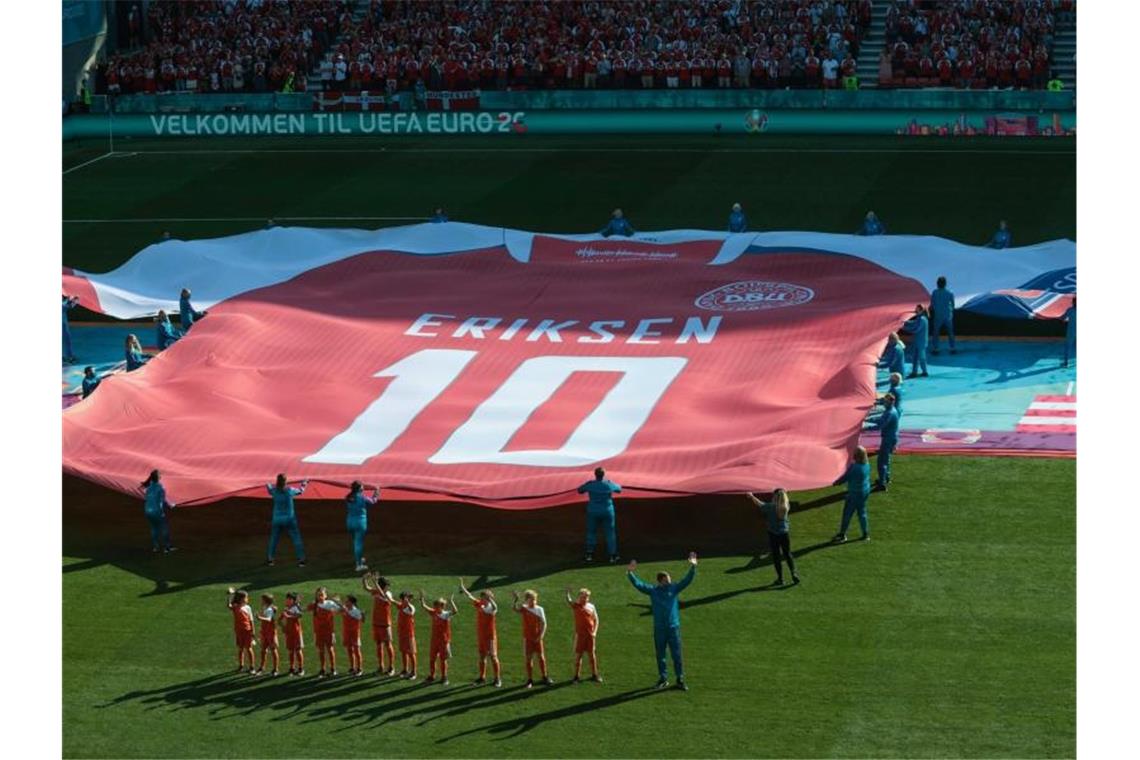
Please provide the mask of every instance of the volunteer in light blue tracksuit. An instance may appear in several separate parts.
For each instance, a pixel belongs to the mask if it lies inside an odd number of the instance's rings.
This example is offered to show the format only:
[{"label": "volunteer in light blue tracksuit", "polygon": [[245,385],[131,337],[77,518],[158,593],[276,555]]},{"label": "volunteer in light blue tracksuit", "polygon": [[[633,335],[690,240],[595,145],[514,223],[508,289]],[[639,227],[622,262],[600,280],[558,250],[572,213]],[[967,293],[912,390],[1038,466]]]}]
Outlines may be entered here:
[{"label": "volunteer in light blue tracksuit", "polygon": [[885,227],[873,211],[868,211],[861,227],[857,234],[863,236],[875,236],[885,234]]},{"label": "volunteer in light blue tracksuit", "polygon": [[920,376],[929,377],[927,362],[927,348],[929,336],[929,320],[925,307],[921,304],[916,306],[914,317],[903,327],[914,335],[913,347],[914,355],[912,363],[912,370],[908,377],[912,378]]},{"label": "volunteer in light blue tracksuit", "polygon": [[747,229],[747,221],[740,203],[735,203],[732,208],[731,212],[728,219],[728,231],[732,233],[744,233]]},{"label": "volunteer in light blue tracksuit", "polygon": [[125,340],[125,356],[126,368],[128,372],[132,371],[141,367],[152,357],[143,353],[138,338],[133,334],[129,334]]},{"label": "volunteer in light blue tracksuit", "polygon": [[605,470],[599,466],[594,472],[596,478],[583,484],[576,489],[579,494],[588,494],[585,547],[586,561],[592,562],[597,540],[597,531],[600,526],[604,532],[606,547],[609,552],[611,564],[619,560],[614,503],[611,495],[621,492],[621,486],[605,478]]},{"label": "volunteer in light blue tracksuit", "polygon": [[875,486],[875,490],[886,490],[891,480],[890,467],[892,455],[898,444],[899,426],[899,413],[894,407],[894,398],[890,393],[883,397],[884,407],[884,412],[871,428],[880,430],[881,442],[877,458],[877,464],[878,480]]},{"label": "volunteer in light blue tracksuit", "polygon": [[194,310],[190,302],[191,292],[187,287],[181,290],[179,305],[180,317],[180,324],[181,328],[184,333],[189,330],[193,323],[207,315],[207,312]]},{"label": "volunteer in light blue tracksuit", "polygon": [[940,331],[945,327],[948,334],[950,350],[952,354],[956,353],[956,344],[953,321],[955,303],[953,292],[946,287],[947,282],[945,276],[940,276],[937,280],[937,287],[931,291],[930,311],[933,331],[933,337],[931,351],[935,355],[939,354]]},{"label": "volunteer in light blue tracksuit", "polygon": [[901,374],[905,372],[905,347],[897,333],[893,332],[889,335],[887,344],[882,355],[882,359],[888,372]]},{"label": "volunteer in light blue tracksuit", "polygon": [[1068,367],[1070,360],[1075,360],[1076,356],[1077,320],[1077,301],[1075,295],[1071,305],[1066,311],[1062,318],[1066,320],[1066,330],[1064,356],[1062,364],[1063,367]]},{"label": "volunteer in light blue tracksuit", "polygon": [[611,235],[617,235],[629,237],[635,234],[635,231],[623,214],[622,209],[618,208],[613,211],[612,216],[608,223],[600,232],[601,236],[608,237]]},{"label": "volunteer in light blue tracksuit", "polygon": [[698,560],[696,553],[690,553],[688,559],[690,567],[685,576],[677,583],[672,583],[669,574],[663,571],[657,573],[657,585],[650,585],[636,576],[637,561],[630,561],[628,568],[628,579],[637,590],[650,597],[654,626],[655,651],[659,675],[658,688],[668,687],[667,673],[666,648],[670,651],[677,681],[676,688],[687,691],[684,676],[681,645],[678,594],[694,580]]},{"label": "volunteer in light blue tracksuit", "polygon": [[1004,249],[1010,247],[1012,240],[1012,235],[1005,220],[999,221],[999,227],[985,247],[995,249]]},{"label": "volunteer in light blue tracksuit", "polygon": [[167,501],[165,489],[161,482],[161,474],[156,468],[140,485],[145,489],[144,506],[144,515],[149,523],[152,543],[152,551],[157,552],[161,550],[167,553],[175,550],[171,542],[170,532],[167,511],[173,509],[175,505]]},{"label": "volunteer in light blue tracksuit", "polygon": [[160,350],[164,350],[171,345],[182,336],[182,333],[175,329],[170,322],[167,314],[164,310],[160,310],[156,317],[156,341]]},{"label": "volunteer in light blue tracksuit", "polygon": [[346,518],[346,528],[352,537],[353,551],[357,572],[368,570],[363,554],[364,538],[367,531],[367,510],[378,502],[380,495],[379,489],[374,486],[372,498],[363,495],[363,484],[359,481],[355,481],[351,484],[349,493],[345,496]]},{"label": "volunteer in light blue tracksuit", "polygon": [[304,566],[306,562],[303,544],[295,512],[294,497],[302,494],[307,487],[308,479],[303,480],[299,488],[290,487],[284,473],[277,475],[276,484],[267,484],[266,488],[273,501],[272,522],[267,554],[267,564],[271,565],[275,562],[274,558],[281,531],[287,532],[294,546],[299,566]]},{"label": "volunteer in light blue tracksuit", "polygon": [[62,297],[62,342],[63,360],[70,363],[75,361],[72,345],[69,325],[68,312],[76,306],[79,302],[79,298],[74,296],[69,296],[65,294]]},{"label": "volunteer in light blue tracksuit", "polygon": [[857,515],[862,533],[862,540],[869,540],[869,528],[867,510],[867,501],[871,491],[870,470],[866,448],[857,445],[854,452],[853,461],[844,474],[834,483],[837,485],[845,483],[847,487],[840,528],[833,541],[837,543],[847,542],[847,529],[853,515]]},{"label": "volunteer in light blue tracksuit", "polygon": [[[903,400],[904,392],[901,373],[893,372],[889,376],[889,385],[887,392],[893,397],[894,407],[900,418],[904,411],[903,406]],[[879,404],[884,403],[885,396],[877,401]]]}]

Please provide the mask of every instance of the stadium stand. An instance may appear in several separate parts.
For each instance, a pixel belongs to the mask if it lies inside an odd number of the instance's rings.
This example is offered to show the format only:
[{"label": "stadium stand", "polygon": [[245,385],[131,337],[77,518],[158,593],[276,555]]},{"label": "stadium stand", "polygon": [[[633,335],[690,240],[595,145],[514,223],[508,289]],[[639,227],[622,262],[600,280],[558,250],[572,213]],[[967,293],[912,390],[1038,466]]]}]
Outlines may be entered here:
[{"label": "stadium stand", "polygon": [[[161,0],[131,13],[140,28],[125,40],[131,47],[110,57],[96,72],[96,93],[291,91],[409,91],[418,87],[433,91],[515,89],[836,88],[848,76],[884,88],[1044,88],[1056,63],[1066,81],[1075,80],[1074,0],[774,0],[622,1],[537,0],[528,14],[517,14],[513,3],[470,0],[420,2],[389,0],[271,2],[264,0]],[[1066,60],[1054,61],[1058,34]]]},{"label": "stadium stand", "polygon": [[[132,47],[112,55],[95,70],[96,92],[105,93],[279,91],[286,89],[305,90],[307,73],[313,68],[350,18],[348,1],[294,0],[287,2],[269,2],[226,0],[162,0],[148,4],[142,33],[130,35],[126,41]],[[130,13],[141,15],[134,7]]]},{"label": "stadium stand", "polygon": [[1050,75],[1057,22],[1057,9],[1071,13],[1074,9],[1072,0],[1056,3],[1051,0],[960,0],[956,2],[892,2],[885,11],[885,47],[880,51],[878,85],[882,87],[952,87],[982,89],[992,87],[1034,89],[1044,88]]},{"label": "stadium stand", "polygon": [[540,2],[543,11],[519,16],[510,3],[464,2],[422,3],[372,0],[368,12],[334,49],[322,66],[321,82],[330,89],[408,88],[421,78],[430,90],[557,88],[644,88],[812,87],[835,86],[840,71],[853,73],[862,35],[871,17],[871,0],[735,2],[716,0],[693,2]]},{"label": "stadium stand", "polygon": [[430,90],[558,88],[643,88],[836,87],[842,76],[853,74],[862,39],[871,17],[871,0],[770,0],[762,2],[703,1],[538,2],[543,12],[515,13],[512,4],[474,0],[425,2],[374,0],[370,3],[219,1],[175,2],[164,0],[149,4],[142,30],[127,41],[139,45],[111,56],[96,72],[98,93],[272,91],[284,89],[292,73],[294,90],[412,89],[419,80]]}]

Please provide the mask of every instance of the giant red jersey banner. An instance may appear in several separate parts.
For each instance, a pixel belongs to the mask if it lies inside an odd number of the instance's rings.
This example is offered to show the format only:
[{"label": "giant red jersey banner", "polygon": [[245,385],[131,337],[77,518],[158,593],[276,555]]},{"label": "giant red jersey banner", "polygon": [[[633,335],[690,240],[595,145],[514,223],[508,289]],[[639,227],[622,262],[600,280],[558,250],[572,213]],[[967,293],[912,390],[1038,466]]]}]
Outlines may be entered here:
[{"label": "giant red jersey banner", "polygon": [[[597,236],[552,236],[445,223],[378,231],[277,229],[219,240],[163,243],[107,276],[67,272],[64,289],[79,294],[86,306],[123,317],[177,307],[165,299],[187,285],[203,295],[210,314],[143,368],[106,379],[96,394],[64,411],[64,471],[131,493],[151,468],[161,468],[171,500],[187,505],[255,492],[278,472],[314,481],[309,494],[331,497],[354,479],[389,490],[389,496],[458,498],[495,507],[530,508],[578,500],[575,489],[600,464],[634,496],[812,488],[828,484],[843,471],[874,396],[875,365],[886,338],[929,293],[924,282],[837,244],[806,247],[755,236],[686,231],[604,239]],[[1044,251],[1017,264],[986,293],[1065,266],[1071,251]]]}]

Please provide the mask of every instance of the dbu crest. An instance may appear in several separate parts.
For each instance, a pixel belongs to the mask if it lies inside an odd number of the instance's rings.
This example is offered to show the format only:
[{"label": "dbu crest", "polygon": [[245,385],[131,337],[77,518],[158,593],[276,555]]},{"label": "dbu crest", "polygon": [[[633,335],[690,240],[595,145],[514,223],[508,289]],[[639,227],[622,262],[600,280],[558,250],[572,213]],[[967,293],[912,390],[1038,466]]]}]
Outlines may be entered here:
[{"label": "dbu crest", "polygon": [[799,305],[810,301],[814,296],[814,291],[807,287],[794,284],[752,280],[736,282],[719,287],[700,296],[694,302],[698,308],[715,311],[753,311]]}]

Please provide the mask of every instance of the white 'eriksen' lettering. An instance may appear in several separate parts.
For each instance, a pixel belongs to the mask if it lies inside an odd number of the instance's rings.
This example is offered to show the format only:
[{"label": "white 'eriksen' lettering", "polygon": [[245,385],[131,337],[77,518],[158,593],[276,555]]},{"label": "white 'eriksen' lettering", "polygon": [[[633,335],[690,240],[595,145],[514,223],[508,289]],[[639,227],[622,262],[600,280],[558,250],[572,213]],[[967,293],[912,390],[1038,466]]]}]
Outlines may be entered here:
[{"label": "white 'eriksen' lettering", "polygon": [[[510,341],[521,335],[524,342],[575,342],[583,344],[605,344],[617,341],[634,345],[651,345],[665,343],[687,344],[692,341],[704,345],[713,341],[723,321],[723,316],[699,317],[671,317],[647,318],[633,321],[621,320],[596,320],[592,321],[518,318],[512,319],[496,316],[461,317],[454,315],[427,312],[417,317],[403,333],[408,336],[425,338],[446,337],[476,340],[491,340]],[[446,323],[460,319],[454,328]]]}]

